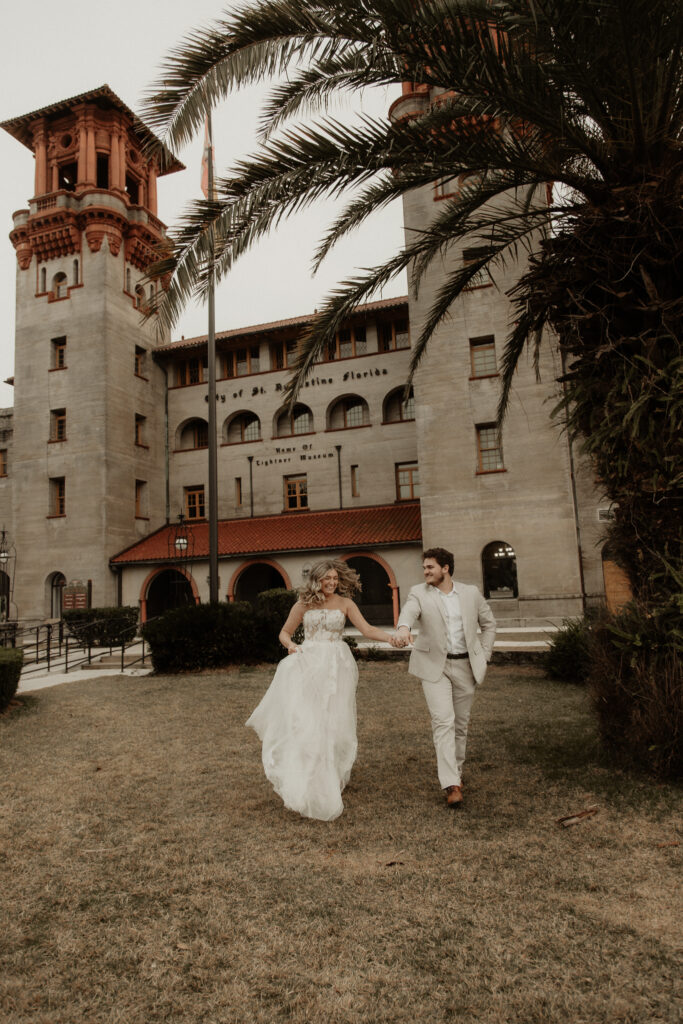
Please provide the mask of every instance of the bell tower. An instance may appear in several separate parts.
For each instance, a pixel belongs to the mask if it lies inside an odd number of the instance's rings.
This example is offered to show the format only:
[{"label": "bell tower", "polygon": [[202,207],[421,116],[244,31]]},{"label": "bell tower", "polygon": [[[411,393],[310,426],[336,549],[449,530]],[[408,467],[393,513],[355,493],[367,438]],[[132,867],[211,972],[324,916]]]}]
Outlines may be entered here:
[{"label": "bell tower", "polygon": [[154,348],[168,339],[157,336],[153,322],[142,323],[142,315],[153,294],[144,282],[145,267],[157,256],[166,228],[157,218],[157,177],[183,168],[169,153],[162,169],[150,153],[151,132],[106,85],[3,123],[1,127],[33,152],[35,159],[34,195],[26,209],[16,212],[10,237],[17,254],[15,389],[11,486],[16,551],[15,601],[20,619],[54,617],[59,611],[60,586],[78,581],[94,606],[117,603],[116,579],[109,566],[110,556],[164,522],[166,476],[164,407],[165,375],[153,358]]}]

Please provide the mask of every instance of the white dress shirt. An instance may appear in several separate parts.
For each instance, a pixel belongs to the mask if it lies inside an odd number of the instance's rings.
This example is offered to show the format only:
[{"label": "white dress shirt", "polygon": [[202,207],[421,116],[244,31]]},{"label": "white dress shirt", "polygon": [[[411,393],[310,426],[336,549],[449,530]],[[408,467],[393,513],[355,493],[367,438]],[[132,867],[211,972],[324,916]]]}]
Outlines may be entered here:
[{"label": "white dress shirt", "polygon": [[433,588],[438,594],[442,602],[446,616],[448,626],[447,631],[447,651],[451,654],[467,653],[460,602],[454,584],[450,592],[445,593],[438,588]]},{"label": "white dress shirt", "polygon": [[[447,623],[447,654],[466,654],[467,650],[459,598],[454,583],[450,592],[445,593],[437,587],[429,585],[431,590],[441,599]],[[399,621],[397,628],[403,626],[410,628],[407,623]]]}]

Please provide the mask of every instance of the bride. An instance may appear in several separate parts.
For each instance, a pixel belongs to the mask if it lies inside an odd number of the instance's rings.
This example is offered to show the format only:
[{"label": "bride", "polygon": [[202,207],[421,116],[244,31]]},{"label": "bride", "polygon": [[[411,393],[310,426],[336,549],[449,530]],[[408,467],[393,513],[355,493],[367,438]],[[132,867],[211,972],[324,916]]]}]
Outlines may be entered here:
[{"label": "bride", "polygon": [[[358,673],[354,658],[342,635],[347,618],[368,639],[392,642],[390,634],[367,623],[350,596],[360,589],[359,575],[342,560],[325,560],[314,565],[279,635],[279,639],[289,656],[279,663],[270,687],[246,724],[255,730],[262,742],[262,760],[266,776],[287,807],[304,816],[324,820],[333,820],[341,814],[343,807],[341,793],[349,778],[357,750],[355,697]],[[300,647],[293,643],[292,634],[303,621],[305,639]]]}]

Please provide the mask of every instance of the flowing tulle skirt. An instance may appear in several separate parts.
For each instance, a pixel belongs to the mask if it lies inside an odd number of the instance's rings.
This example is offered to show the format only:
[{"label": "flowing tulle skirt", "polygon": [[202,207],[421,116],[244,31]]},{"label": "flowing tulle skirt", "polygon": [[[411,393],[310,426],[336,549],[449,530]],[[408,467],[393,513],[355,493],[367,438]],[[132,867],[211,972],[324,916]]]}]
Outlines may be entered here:
[{"label": "flowing tulle skirt", "polygon": [[265,774],[286,806],[304,816],[324,820],[332,820],[340,815],[343,809],[341,793],[349,778],[357,751],[356,728],[356,706],[357,666],[347,644],[342,641],[310,641],[306,640],[298,653],[289,655],[279,663],[270,687],[246,724],[255,730],[262,742],[262,758]]}]

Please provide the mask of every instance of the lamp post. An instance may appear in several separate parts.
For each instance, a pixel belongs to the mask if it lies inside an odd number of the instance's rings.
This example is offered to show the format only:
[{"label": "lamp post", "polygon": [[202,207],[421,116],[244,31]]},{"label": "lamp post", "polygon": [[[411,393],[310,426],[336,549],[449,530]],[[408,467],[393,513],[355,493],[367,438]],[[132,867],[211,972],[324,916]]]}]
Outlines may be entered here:
[{"label": "lamp post", "polygon": [[178,570],[173,585],[176,590],[175,606],[185,603],[187,572],[187,564],[194,554],[194,533],[186,523],[184,515],[181,511],[178,515],[177,522],[173,523],[168,535],[168,549],[169,557],[175,564]]}]

